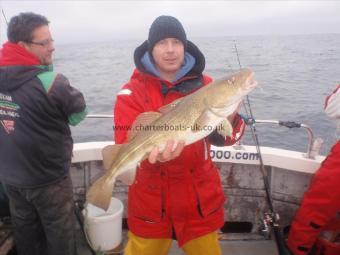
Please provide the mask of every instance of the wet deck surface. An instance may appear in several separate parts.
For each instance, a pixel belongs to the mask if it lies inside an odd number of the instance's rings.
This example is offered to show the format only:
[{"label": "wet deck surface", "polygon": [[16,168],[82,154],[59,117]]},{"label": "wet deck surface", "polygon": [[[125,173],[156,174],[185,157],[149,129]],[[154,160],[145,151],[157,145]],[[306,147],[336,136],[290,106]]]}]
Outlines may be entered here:
[{"label": "wet deck surface", "polygon": [[[269,240],[230,240],[226,241],[220,241],[223,255],[277,255],[276,247],[273,241]],[[102,252],[92,253],[87,244],[85,240],[84,236],[78,228],[77,235],[77,243],[78,255],[93,255],[118,254],[123,255],[123,250],[124,242],[120,249],[116,252],[104,253]],[[186,255],[182,250],[178,248],[176,240],[174,241],[170,251],[168,255]],[[7,254],[12,244],[3,243],[0,249],[0,254],[2,255]],[[126,242],[126,231],[123,235],[125,237],[124,239]],[[9,243],[13,241],[8,239]]]},{"label": "wet deck surface", "polygon": [[[229,240],[225,241],[220,242],[222,249],[222,254],[225,255],[277,255],[276,247],[274,242],[270,240]],[[83,239],[82,234],[80,231],[77,233],[78,237],[77,243],[78,249],[78,255],[92,255],[91,251],[88,248],[84,238]],[[174,241],[171,249],[168,255],[183,255],[185,254],[182,250],[178,248],[176,240]],[[121,251],[116,253],[106,253],[109,254],[123,254]],[[122,235],[126,236],[126,232]],[[99,254],[104,254],[102,253],[96,253]]]},{"label": "wet deck surface", "polygon": [[[258,241],[260,240],[255,240],[253,241],[221,241],[222,253],[224,255],[275,255],[277,254],[275,245],[272,241],[264,240]],[[184,253],[179,249],[173,245],[173,246],[169,255],[184,255]]]}]

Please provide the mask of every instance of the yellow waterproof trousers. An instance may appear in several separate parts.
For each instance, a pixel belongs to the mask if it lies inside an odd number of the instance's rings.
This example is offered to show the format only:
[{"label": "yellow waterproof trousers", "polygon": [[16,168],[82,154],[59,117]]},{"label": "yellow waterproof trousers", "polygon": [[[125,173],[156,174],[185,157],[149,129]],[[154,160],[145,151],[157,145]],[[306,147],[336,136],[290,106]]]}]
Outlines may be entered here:
[{"label": "yellow waterproof trousers", "polygon": [[[129,239],[125,248],[124,255],[167,255],[170,249],[173,239],[150,239],[139,237],[135,235],[130,231],[128,234]],[[190,241],[185,244],[182,248],[186,255],[220,255],[222,254],[220,246],[218,240],[218,236],[216,232],[212,232],[212,233],[199,237]]]}]

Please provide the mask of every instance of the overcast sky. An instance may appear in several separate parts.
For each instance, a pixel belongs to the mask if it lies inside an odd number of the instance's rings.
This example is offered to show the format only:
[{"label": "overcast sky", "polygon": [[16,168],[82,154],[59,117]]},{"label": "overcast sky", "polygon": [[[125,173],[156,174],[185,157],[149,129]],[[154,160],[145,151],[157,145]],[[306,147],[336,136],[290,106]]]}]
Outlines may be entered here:
[{"label": "overcast sky", "polygon": [[[149,26],[156,17],[163,14],[175,16],[181,21],[189,37],[204,36],[221,36],[285,34],[336,33],[340,33],[340,1],[209,1],[186,1],[182,0],[174,1],[64,1],[20,1],[12,0],[8,1],[0,0],[0,4],[3,9],[7,19],[21,12],[31,11],[47,16],[51,23],[51,28],[55,41],[59,43],[105,41],[117,39],[146,39]],[[6,26],[3,17],[1,17],[1,40],[4,41],[5,30]]]}]

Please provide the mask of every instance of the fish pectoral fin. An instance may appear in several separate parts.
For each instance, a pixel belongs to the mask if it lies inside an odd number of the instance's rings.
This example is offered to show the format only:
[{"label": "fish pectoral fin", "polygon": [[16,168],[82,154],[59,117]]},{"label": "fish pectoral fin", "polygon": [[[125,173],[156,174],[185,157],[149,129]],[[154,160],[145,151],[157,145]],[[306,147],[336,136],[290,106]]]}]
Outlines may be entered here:
[{"label": "fish pectoral fin", "polygon": [[135,180],[136,172],[137,170],[135,169],[137,168],[128,170],[117,176],[117,179],[123,182],[124,184],[129,185],[133,184],[134,180]]},{"label": "fish pectoral fin", "polygon": [[145,112],[138,115],[138,116],[131,127],[131,129],[128,133],[128,137],[127,141],[131,141],[136,135],[138,133],[143,130],[143,127],[145,127],[149,125],[153,122],[155,121],[163,115],[162,113],[156,112]]},{"label": "fish pectoral fin", "polygon": [[233,133],[233,128],[231,124],[228,119],[224,119],[217,127],[217,133],[221,135],[225,138],[230,136],[231,138]]},{"label": "fish pectoral fin", "polygon": [[109,170],[115,159],[120,149],[126,145],[124,144],[114,144],[116,145],[111,145],[105,146],[102,150],[103,163],[104,169]]},{"label": "fish pectoral fin", "polygon": [[161,107],[158,109],[160,113],[161,112],[163,114],[167,113],[174,109],[174,108],[184,99],[181,98],[177,99],[170,103]]},{"label": "fish pectoral fin", "polygon": [[93,183],[89,190],[88,191],[86,196],[87,202],[92,204],[106,211],[109,207],[112,195],[115,180],[110,180],[108,174],[105,174],[105,175],[101,177]]}]

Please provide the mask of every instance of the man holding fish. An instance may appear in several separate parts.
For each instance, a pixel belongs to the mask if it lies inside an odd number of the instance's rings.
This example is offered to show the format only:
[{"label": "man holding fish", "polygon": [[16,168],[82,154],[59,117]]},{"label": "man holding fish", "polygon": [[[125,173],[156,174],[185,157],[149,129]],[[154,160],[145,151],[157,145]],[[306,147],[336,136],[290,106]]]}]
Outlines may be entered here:
[{"label": "man holding fish", "polygon": [[224,225],[224,208],[225,198],[218,173],[209,155],[210,144],[221,145],[233,145],[244,133],[244,122],[237,113],[242,98],[256,86],[252,71],[245,69],[232,76],[209,84],[213,80],[208,76],[202,74],[205,66],[205,59],[198,47],[188,40],[182,25],[176,18],[169,16],[160,16],[151,24],[148,39],[135,50],[134,57],[136,67],[129,81],[118,94],[114,110],[115,138],[116,145],[103,149],[104,165],[109,171],[93,185],[87,195],[87,201],[105,209],[108,207],[115,180],[120,178],[129,185],[128,208],[129,239],[125,251],[126,255],[141,255],[146,254],[162,255],[168,254],[174,236],[179,244],[186,254],[219,255],[221,251],[218,241],[217,230]]}]

